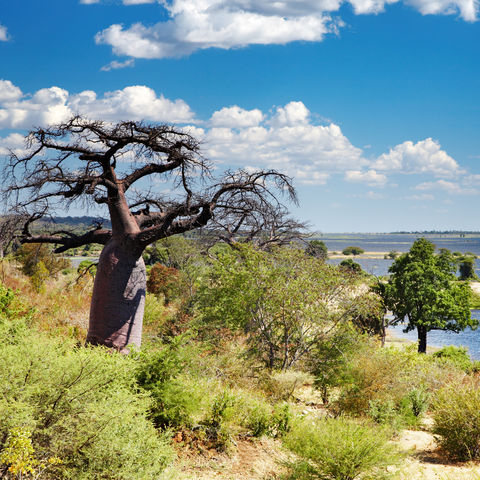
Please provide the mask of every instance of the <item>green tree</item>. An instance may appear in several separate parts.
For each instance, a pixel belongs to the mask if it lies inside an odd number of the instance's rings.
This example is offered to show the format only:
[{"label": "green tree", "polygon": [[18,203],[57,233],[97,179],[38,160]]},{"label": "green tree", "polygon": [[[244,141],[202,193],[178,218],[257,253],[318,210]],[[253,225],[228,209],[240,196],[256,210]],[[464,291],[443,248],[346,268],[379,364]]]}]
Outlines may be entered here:
[{"label": "green tree", "polygon": [[222,255],[215,261],[208,275],[203,277],[197,293],[197,307],[204,323],[243,331],[247,334],[250,354],[259,359],[269,368],[288,369],[301,359],[311,354],[318,342],[323,341],[340,325],[349,319],[357,304],[355,289],[357,277],[349,272],[307,255],[303,251],[290,248],[280,248],[267,252],[258,251],[247,245],[238,245],[236,249]]},{"label": "green tree", "polygon": [[435,255],[435,245],[424,238],[419,238],[414,243],[409,251],[395,260],[389,270],[391,274],[389,281],[379,292],[383,297],[386,307],[394,314],[394,323],[407,322],[406,331],[417,329],[418,337],[418,350],[421,354],[426,352],[427,340],[427,332],[436,329],[458,332],[469,326],[475,328],[478,324],[477,320],[471,318],[469,307],[469,288],[467,284],[457,282],[455,276],[456,266],[452,255],[447,251],[442,251],[439,255]]},{"label": "green tree", "polygon": [[459,263],[459,274],[460,272],[459,280],[478,280],[478,277],[475,272],[475,257],[465,255],[458,259]]},{"label": "green tree", "polygon": [[316,240],[313,240],[309,241],[306,249],[306,253],[312,256],[325,260],[328,258],[328,251],[327,247],[323,241],[315,239]]}]

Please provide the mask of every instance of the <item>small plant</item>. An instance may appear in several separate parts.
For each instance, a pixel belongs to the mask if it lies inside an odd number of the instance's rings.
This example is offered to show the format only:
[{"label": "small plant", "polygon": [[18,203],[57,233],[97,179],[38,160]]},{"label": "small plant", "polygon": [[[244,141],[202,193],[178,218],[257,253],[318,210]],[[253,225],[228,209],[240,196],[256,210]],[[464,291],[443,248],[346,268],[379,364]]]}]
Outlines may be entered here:
[{"label": "small plant", "polygon": [[429,405],[430,399],[430,394],[423,388],[416,388],[409,393],[408,398],[411,408],[413,415],[418,418],[425,413]]},{"label": "small plant", "polygon": [[290,465],[291,469],[289,480],[308,480],[313,479],[340,480],[349,480],[373,478],[378,479],[387,477],[386,468],[390,465],[397,463],[399,456],[395,446],[389,442],[390,436],[386,430],[378,427],[374,427],[348,419],[340,417],[334,418],[317,419],[313,422],[304,420],[296,425],[285,437],[285,445],[302,459]]},{"label": "small plant", "polygon": [[434,414],[433,413],[434,423],[433,432],[438,436],[437,440],[442,449],[451,457],[460,460],[480,459],[480,391],[476,385],[457,385],[448,387],[437,393],[433,406]]}]

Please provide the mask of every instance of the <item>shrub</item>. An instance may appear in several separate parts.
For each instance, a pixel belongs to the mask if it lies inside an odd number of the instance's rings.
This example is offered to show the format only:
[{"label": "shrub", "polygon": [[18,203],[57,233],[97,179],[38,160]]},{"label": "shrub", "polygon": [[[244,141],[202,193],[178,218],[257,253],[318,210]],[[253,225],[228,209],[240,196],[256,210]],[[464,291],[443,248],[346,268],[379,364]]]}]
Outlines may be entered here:
[{"label": "shrub", "polygon": [[[12,444],[12,432],[31,432],[31,465],[53,457],[61,459],[61,463],[52,466],[47,474],[49,479],[73,478],[81,480],[100,478],[107,480],[137,480],[158,477],[172,456],[172,452],[166,441],[160,437],[147,417],[150,401],[147,396],[136,394],[134,390],[134,370],[135,364],[132,360],[99,348],[74,348],[70,341],[49,338],[25,330],[16,339],[15,344],[0,344],[0,388],[3,394],[0,400],[0,438],[7,444],[0,445],[6,453]],[[10,466],[14,463],[10,455],[9,459],[3,458]]]},{"label": "shrub", "polygon": [[433,357],[449,362],[454,365],[458,368],[468,373],[472,368],[473,364],[468,354],[467,348],[463,347],[458,347],[450,345],[443,347],[439,350],[433,353]]},{"label": "shrub", "polygon": [[169,343],[162,345],[158,348],[141,352],[138,356],[139,363],[136,375],[138,386],[149,393],[153,401],[150,412],[150,416],[157,427],[162,428],[170,427],[191,426],[193,413],[197,411],[200,401],[199,396],[201,392],[197,391],[192,384],[185,380],[182,375],[186,368],[199,353],[186,345],[189,336],[184,335],[175,338]]},{"label": "shrub", "polygon": [[[402,350],[391,348],[379,348],[372,345],[367,345],[360,349],[354,357],[347,364],[339,396],[333,404],[334,409],[338,412],[344,412],[356,415],[366,415],[370,410],[370,401],[384,403],[389,401],[393,402],[397,411],[404,415],[407,422],[416,422],[414,410],[423,409],[419,404],[427,402],[426,398],[419,398],[429,395],[451,383],[460,383],[466,374],[451,363],[439,362],[432,356],[419,354],[415,350],[415,344]],[[416,392],[410,395],[419,395],[416,399],[409,398],[410,393],[416,389],[420,389],[423,393]]]},{"label": "shrub", "polygon": [[389,442],[390,436],[389,432],[383,429],[342,417],[319,419],[312,422],[305,420],[296,424],[284,439],[285,445],[302,459],[291,465],[291,472],[289,479],[294,480],[298,479],[353,480],[360,478],[371,478],[380,479],[386,476],[386,467],[396,463],[399,457],[395,446]]},{"label": "shrub", "polygon": [[158,262],[151,268],[148,280],[147,281],[147,291],[156,295],[163,294],[166,305],[175,298],[179,291],[181,283],[180,273],[176,268],[170,267],[166,267]]},{"label": "shrub", "polygon": [[343,255],[359,255],[364,253],[364,249],[361,248],[356,246],[350,246],[343,249],[342,252]]},{"label": "shrub", "polygon": [[437,440],[439,444],[447,454],[453,458],[460,460],[480,459],[480,391],[476,385],[470,384],[468,385],[458,385],[450,386],[437,393],[433,406],[433,414],[434,422],[433,433],[439,436]]},{"label": "shrub", "polygon": [[39,262],[43,262],[44,267],[47,269],[50,275],[54,275],[62,270],[71,266],[69,260],[61,257],[54,254],[49,246],[45,244],[23,244],[15,253],[15,258],[22,266],[22,271],[25,275],[30,276],[34,275],[36,266]]}]

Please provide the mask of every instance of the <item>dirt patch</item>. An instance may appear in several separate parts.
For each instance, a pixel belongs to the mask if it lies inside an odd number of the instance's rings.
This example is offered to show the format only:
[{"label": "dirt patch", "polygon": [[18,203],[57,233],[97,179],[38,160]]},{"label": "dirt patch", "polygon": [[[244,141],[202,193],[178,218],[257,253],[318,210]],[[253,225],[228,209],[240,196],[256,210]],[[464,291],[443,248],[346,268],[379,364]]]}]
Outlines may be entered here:
[{"label": "dirt patch", "polygon": [[289,456],[282,448],[279,441],[271,439],[254,440],[250,439],[237,440],[235,450],[228,455],[224,453],[221,454],[211,451],[189,458],[188,462],[182,470],[183,478],[194,480],[263,480],[267,479],[272,480],[279,478],[283,470],[282,463],[288,460]]}]

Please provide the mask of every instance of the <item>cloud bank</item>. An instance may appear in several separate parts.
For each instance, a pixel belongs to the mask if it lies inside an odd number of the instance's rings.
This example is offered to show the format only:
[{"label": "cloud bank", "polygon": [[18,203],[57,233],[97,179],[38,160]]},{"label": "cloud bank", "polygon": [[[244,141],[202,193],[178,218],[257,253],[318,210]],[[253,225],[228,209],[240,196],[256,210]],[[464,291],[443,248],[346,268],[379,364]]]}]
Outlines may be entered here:
[{"label": "cloud bank", "polygon": [[[205,155],[221,168],[277,169],[293,177],[301,185],[322,185],[335,175],[349,182],[380,188],[388,184],[392,175],[411,174],[437,177],[435,181],[425,181],[417,186],[416,190],[443,190],[452,193],[466,193],[465,188],[454,188],[455,182],[464,172],[456,161],[443,150],[438,142],[430,138],[416,142],[406,141],[375,158],[369,158],[344,135],[339,125],[332,122],[324,125],[316,124],[309,109],[300,101],[293,101],[265,112],[257,108],[246,110],[237,105],[226,106],[216,111],[207,120],[197,120],[189,105],[182,99],[170,100],[146,86],[135,85],[100,95],[90,90],[73,93],[57,86],[41,89],[31,94],[26,94],[9,80],[0,80],[0,129],[28,130],[34,127],[63,122],[75,114],[108,121],[136,120],[180,124],[203,142]],[[19,133],[12,133],[0,141],[0,154],[6,154],[9,148],[20,149],[24,137]]]},{"label": "cloud bank", "polygon": [[[276,2],[268,0],[175,0],[169,1],[159,0],[158,2],[169,20],[150,25],[136,23],[127,27],[121,24],[114,24],[97,33],[95,39],[97,43],[111,46],[116,55],[147,59],[186,56],[196,51],[210,48],[231,49],[256,44],[266,45],[285,44],[296,41],[321,42],[327,34],[336,34],[343,25],[342,21],[331,15],[339,10],[343,3],[349,3],[356,14],[377,14],[385,10],[386,5],[399,2],[401,0],[349,0],[345,2],[341,0],[287,0]],[[459,15],[463,20],[472,22],[478,19],[479,0],[402,0],[422,14],[449,15]],[[124,6],[154,2],[146,0],[123,0]],[[100,0],[82,0],[82,3],[98,3]]]}]

